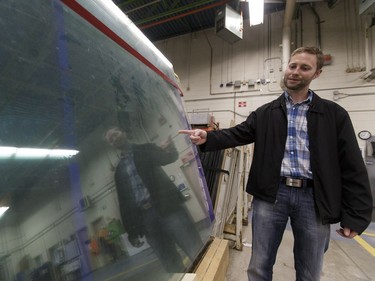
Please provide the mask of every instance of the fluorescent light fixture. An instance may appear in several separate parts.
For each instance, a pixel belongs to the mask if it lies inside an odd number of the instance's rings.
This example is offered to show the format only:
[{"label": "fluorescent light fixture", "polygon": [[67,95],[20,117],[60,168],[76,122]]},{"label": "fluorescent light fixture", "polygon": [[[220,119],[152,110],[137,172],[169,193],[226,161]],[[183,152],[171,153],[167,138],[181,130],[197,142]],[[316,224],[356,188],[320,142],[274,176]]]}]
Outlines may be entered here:
[{"label": "fluorescent light fixture", "polygon": [[8,158],[13,156],[16,153],[17,149],[16,147],[1,147],[0,145],[0,159],[4,158]]},{"label": "fluorescent light fixture", "polygon": [[10,208],[7,206],[3,206],[5,207],[0,207],[0,217]]},{"label": "fluorescent light fixture", "polygon": [[0,146],[0,159],[5,159],[9,158],[18,159],[35,159],[52,158],[56,159],[57,158],[68,158],[72,157],[80,151],[75,150],[61,149],[48,149],[28,148],[6,147]]},{"label": "fluorescent light fixture", "polygon": [[249,11],[250,25],[251,26],[261,24],[263,23],[264,11],[264,0],[248,0]]},{"label": "fluorescent light fixture", "polygon": [[49,152],[49,150],[47,149],[43,149],[25,148],[18,148],[15,154],[16,158],[44,158],[48,156]]},{"label": "fluorescent light fixture", "polygon": [[68,157],[68,158],[72,157],[78,153],[80,151],[75,150],[71,150],[57,149],[52,149],[54,150],[50,150],[49,157],[56,158],[64,157]]}]

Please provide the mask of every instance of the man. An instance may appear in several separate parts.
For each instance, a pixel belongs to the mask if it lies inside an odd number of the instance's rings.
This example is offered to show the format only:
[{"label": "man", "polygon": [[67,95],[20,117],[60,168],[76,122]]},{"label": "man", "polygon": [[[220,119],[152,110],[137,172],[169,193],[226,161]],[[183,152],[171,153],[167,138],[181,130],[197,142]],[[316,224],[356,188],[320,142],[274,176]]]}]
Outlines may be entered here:
[{"label": "man", "polygon": [[184,206],[182,194],[173,183],[163,169],[162,166],[172,163],[178,159],[178,153],[170,138],[166,142],[159,146],[152,143],[138,144],[132,144],[127,141],[126,133],[117,127],[107,130],[105,137],[108,143],[121,152],[120,159],[115,171],[115,182],[118,196],[121,218],[128,235],[129,242],[136,247],[141,246],[139,239],[144,235],[160,261],[168,272],[182,272],[186,269],[176,245],[180,247],[192,261],[203,246],[199,233]]},{"label": "man", "polygon": [[272,273],[277,253],[288,219],[290,220],[294,238],[294,255],[296,274],[296,280],[320,280],[324,254],[328,247],[330,236],[330,224],[341,222],[340,236],[352,238],[363,232],[371,221],[372,200],[368,176],[348,113],[336,103],[322,99],[309,88],[311,81],[320,76],[323,64],[323,53],[315,47],[302,47],[292,52],[283,80],[285,91],[279,98],[260,107],[249,115],[246,121],[232,128],[209,132],[201,130],[181,130],[180,133],[189,134],[192,142],[200,146],[203,151],[223,149],[251,143],[255,144],[252,164],[246,191],[253,195],[252,235],[253,233],[252,254],[248,270],[248,277],[250,281],[272,280]]}]

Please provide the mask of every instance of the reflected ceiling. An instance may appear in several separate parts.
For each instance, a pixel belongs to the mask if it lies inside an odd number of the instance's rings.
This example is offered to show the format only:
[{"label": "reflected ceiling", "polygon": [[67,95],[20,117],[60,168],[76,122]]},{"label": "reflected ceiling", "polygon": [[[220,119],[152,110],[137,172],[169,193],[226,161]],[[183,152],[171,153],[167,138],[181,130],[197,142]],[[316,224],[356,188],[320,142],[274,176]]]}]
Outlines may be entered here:
[{"label": "reflected ceiling", "polygon": [[[244,19],[248,19],[247,3],[237,0],[146,0],[113,0],[118,7],[135,23],[151,41],[157,41],[205,29],[211,28],[215,26],[215,17],[217,9],[221,6],[227,4],[237,11],[243,11],[243,15]],[[265,14],[283,10],[285,7],[285,0],[275,0],[269,1],[265,0]]]},{"label": "reflected ceiling", "polygon": [[[151,41],[155,41],[162,40],[173,37],[214,27],[215,25],[215,17],[217,9],[221,6],[227,4],[239,12],[242,11],[244,20],[249,19],[248,10],[248,2],[237,0],[112,0],[135,24]],[[264,10],[265,15],[284,10],[287,0],[264,0],[265,3]],[[297,4],[309,5],[315,2],[326,2],[329,8],[341,0],[296,0]]]}]

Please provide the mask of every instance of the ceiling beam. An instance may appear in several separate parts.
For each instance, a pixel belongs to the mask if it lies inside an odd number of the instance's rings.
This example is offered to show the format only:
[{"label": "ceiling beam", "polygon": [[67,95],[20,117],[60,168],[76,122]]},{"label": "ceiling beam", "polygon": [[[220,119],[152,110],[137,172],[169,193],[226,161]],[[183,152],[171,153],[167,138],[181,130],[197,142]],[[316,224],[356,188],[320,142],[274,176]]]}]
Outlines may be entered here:
[{"label": "ceiling beam", "polygon": [[[158,18],[162,18],[172,14],[172,15],[182,11],[188,10],[196,6],[200,6],[203,4],[201,3],[197,3],[194,5],[188,5],[172,10],[168,11],[165,13],[160,14],[155,17],[145,19],[140,22],[135,23],[138,27],[138,28],[142,30],[145,29],[171,21],[172,21],[191,15],[202,11],[211,9],[215,7],[223,5],[231,1],[232,0],[224,0],[219,2],[192,10],[189,11],[185,13],[175,15],[175,16],[163,19],[159,21],[154,22],[147,24],[142,25],[142,22],[147,22]],[[213,1],[208,1],[211,2]]]},{"label": "ceiling beam", "polygon": [[160,0],[155,0],[155,1],[145,4],[130,10],[127,10],[126,13],[127,15],[133,12],[146,7],[150,6],[154,4],[160,3],[162,1]]}]

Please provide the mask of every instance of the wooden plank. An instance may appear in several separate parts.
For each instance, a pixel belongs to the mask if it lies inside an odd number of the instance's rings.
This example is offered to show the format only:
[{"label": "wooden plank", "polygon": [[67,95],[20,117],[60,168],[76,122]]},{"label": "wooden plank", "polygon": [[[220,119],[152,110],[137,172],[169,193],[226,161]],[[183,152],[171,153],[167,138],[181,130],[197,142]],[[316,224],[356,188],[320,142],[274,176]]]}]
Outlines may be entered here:
[{"label": "wooden plank", "polygon": [[220,243],[220,239],[215,238],[210,245],[207,250],[195,273],[197,274],[197,280],[202,280],[204,279],[199,279],[200,276],[204,276],[206,273],[213,257]]},{"label": "wooden plank", "polygon": [[[214,210],[215,216],[215,220],[212,235],[215,237],[223,238],[223,235],[222,233],[224,225],[227,212],[226,208],[227,204],[226,202],[228,199],[228,193],[231,187],[230,182],[230,174],[220,173],[219,183],[217,187],[217,192],[215,206]],[[224,154],[221,168],[222,170],[230,172],[231,167],[232,163],[232,153],[230,153],[231,149],[227,149]]]},{"label": "wooden plank", "polygon": [[229,260],[229,247],[228,245],[229,241],[224,239],[222,239],[220,244],[214,256],[210,266],[204,279],[204,281],[225,281],[226,279],[226,275],[227,267]]},{"label": "wooden plank", "polygon": [[236,225],[234,224],[225,224],[224,231],[224,233],[232,234],[235,235],[236,233]]},{"label": "wooden plank", "polygon": [[196,274],[191,273],[187,273],[187,275],[186,273],[181,281],[197,281],[196,276]]},{"label": "wooden plank", "polygon": [[196,281],[226,281],[226,273],[229,261],[229,241],[224,239],[216,238],[214,240],[208,249],[201,263],[198,267],[196,271]]}]

